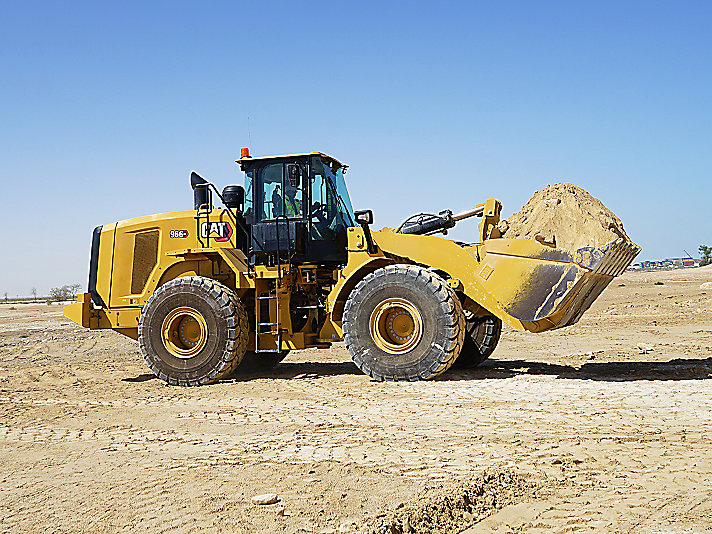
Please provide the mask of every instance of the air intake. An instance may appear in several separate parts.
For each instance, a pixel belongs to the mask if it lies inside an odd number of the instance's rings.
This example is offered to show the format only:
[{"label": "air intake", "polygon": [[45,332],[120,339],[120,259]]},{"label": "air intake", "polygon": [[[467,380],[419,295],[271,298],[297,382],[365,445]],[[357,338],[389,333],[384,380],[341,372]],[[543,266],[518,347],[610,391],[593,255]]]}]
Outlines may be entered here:
[{"label": "air intake", "polygon": [[159,231],[154,230],[135,234],[132,277],[131,282],[131,294],[137,294],[142,293],[150,275],[157,262]]}]

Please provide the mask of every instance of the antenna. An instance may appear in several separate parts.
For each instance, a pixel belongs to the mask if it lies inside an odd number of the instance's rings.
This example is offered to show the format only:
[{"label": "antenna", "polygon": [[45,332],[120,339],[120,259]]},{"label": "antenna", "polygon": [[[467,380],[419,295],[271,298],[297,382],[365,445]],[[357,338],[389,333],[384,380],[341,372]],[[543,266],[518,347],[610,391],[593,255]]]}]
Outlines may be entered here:
[{"label": "antenna", "polygon": [[684,248],[683,250],[687,255],[688,258],[692,259],[692,257]]},{"label": "antenna", "polygon": [[251,137],[250,122],[250,118],[251,117],[247,116],[247,120],[248,138],[248,145],[251,149],[252,148]]}]

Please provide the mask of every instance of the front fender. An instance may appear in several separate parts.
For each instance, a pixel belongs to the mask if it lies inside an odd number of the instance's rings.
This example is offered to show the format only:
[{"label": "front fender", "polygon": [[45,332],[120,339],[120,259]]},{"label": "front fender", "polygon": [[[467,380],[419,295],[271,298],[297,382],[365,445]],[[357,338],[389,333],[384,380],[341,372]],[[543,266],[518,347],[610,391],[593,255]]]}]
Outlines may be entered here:
[{"label": "front fender", "polygon": [[516,329],[538,332],[575,324],[615,276],[620,275],[641,250],[637,245],[619,239],[599,249],[584,247],[574,253],[544,245],[532,240],[503,238],[486,240],[483,244],[464,246],[441,237],[398,234],[388,228],[373,234],[374,240],[385,254],[400,256],[414,262],[441,270],[460,281],[462,291],[471,299]]}]

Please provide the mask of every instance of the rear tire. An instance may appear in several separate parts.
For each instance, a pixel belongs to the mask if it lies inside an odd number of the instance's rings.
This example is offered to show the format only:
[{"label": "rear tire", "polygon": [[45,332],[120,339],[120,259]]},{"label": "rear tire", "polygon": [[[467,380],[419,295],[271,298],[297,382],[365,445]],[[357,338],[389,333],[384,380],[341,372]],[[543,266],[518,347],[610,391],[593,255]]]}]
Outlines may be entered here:
[{"label": "rear tire", "polygon": [[355,364],[364,372],[376,380],[421,380],[433,378],[446,371],[459,355],[465,336],[465,321],[461,303],[452,289],[440,276],[420,266],[399,264],[381,268],[368,275],[354,287],[345,305],[343,326],[345,343]]},{"label": "rear tire", "polygon": [[232,290],[219,282],[205,277],[191,276],[175,279],[159,287],[144,306],[139,323],[139,343],[141,351],[148,365],[157,376],[172,385],[195,386],[214,382],[229,375],[240,362],[246,351],[248,332],[248,319],[244,306]]},{"label": "rear tire", "polygon": [[502,322],[498,317],[490,315],[488,316],[476,316],[466,313],[466,334],[462,350],[452,367],[457,368],[470,368],[478,366],[490,356],[496,347],[501,334]]}]

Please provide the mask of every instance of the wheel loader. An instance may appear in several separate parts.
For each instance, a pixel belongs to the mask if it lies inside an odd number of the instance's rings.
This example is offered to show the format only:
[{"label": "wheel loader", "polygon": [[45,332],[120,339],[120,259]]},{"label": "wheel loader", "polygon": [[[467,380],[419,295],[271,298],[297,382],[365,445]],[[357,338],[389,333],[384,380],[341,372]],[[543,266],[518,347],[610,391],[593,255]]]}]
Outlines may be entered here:
[{"label": "wheel loader", "polygon": [[[66,317],[89,329],[112,329],[136,340],[150,369],[163,380],[174,385],[195,386],[220,381],[231,374],[271,368],[294,349],[324,348],[343,340],[356,366],[375,380],[417,380],[434,378],[452,366],[471,367],[483,362],[497,346],[503,322],[521,331],[540,332],[575,324],[614,277],[622,273],[641,249],[635,244],[618,239],[601,248],[585,247],[570,252],[534,240],[501,238],[497,230],[502,203],[492,198],[462,213],[414,214],[397,228],[371,229],[374,214],[369,210],[353,212],[344,177],[347,166],[321,152],[254,158],[243,148],[238,162],[246,185],[227,185],[221,192],[211,183],[192,172],[193,209],[140,217],[96,227],[92,234],[88,290],[63,310]],[[459,221],[472,217],[481,218],[471,243],[455,242],[442,236]]]}]

